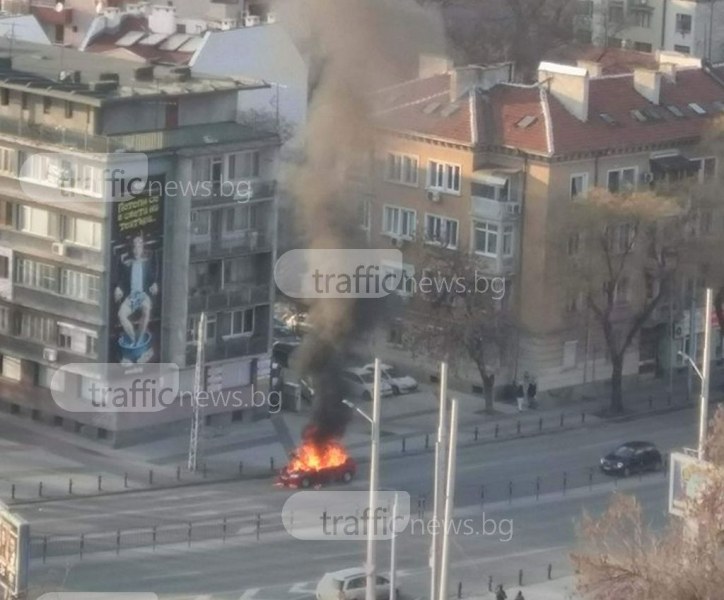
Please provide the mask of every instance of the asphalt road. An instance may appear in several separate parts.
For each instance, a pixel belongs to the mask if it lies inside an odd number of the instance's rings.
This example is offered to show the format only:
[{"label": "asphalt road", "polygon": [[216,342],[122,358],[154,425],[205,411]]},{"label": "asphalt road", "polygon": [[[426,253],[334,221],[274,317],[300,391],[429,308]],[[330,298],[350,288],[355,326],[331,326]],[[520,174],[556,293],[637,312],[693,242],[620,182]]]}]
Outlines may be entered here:
[{"label": "asphalt road", "polygon": [[[81,562],[77,556],[49,557],[45,565],[36,560],[32,566],[32,583],[47,591],[63,587],[77,591],[151,591],[177,598],[238,598],[264,600],[311,597],[316,580],[326,571],[363,564],[365,548],[363,541],[300,541],[281,529],[279,515],[284,502],[293,492],[272,487],[270,481],[253,481],[62,501],[24,507],[21,512],[31,523],[33,535],[49,535],[51,547],[55,537],[180,524],[230,517],[250,522],[261,512],[265,523],[258,542],[248,526],[230,528],[227,539],[159,546],[155,549],[123,547],[118,555],[114,552],[87,552]],[[570,573],[568,555],[575,542],[575,525],[583,510],[602,511],[614,489],[614,480],[594,472],[593,482],[588,477],[601,455],[620,442],[635,439],[653,440],[663,451],[694,444],[697,424],[694,410],[684,410],[631,421],[549,435],[461,448],[458,455],[456,498],[456,521],[469,520],[469,528],[453,537],[450,582],[462,582],[465,596],[487,589],[487,577],[513,584],[522,568],[525,582],[544,580],[548,564],[552,564],[554,577]],[[432,478],[432,454],[422,454],[385,460],[381,469],[381,487],[409,492],[415,513],[419,497],[430,494]],[[429,536],[418,529],[414,534],[409,529],[398,538],[400,589],[414,598],[426,594]],[[618,482],[619,487],[637,494],[654,524],[665,521],[667,480],[661,472]],[[387,569],[389,542],[379,542],[380,568]],[[363,475],[344,490],[365,490],[365,479]],[[540,500],[536,500],[536,478],[540,478]],[[511,480],[514,494],[509,500]],[[567,486],[563,494],[564,472]]]}]

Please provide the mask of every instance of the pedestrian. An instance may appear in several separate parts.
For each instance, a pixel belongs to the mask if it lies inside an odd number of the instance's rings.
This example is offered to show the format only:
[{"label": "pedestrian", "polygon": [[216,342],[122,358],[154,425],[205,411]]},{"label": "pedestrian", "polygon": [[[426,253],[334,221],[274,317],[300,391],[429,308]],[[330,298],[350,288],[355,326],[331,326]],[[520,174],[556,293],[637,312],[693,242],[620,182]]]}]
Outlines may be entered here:
[{"label": "pedestrian", "polygon": [[514,600],[525,600],[524,595],[523,597],[522,591],[519,590]]},{"label": "pedestrian", "polygon": [[532,409],[537,407],[536,397],[537,393],[537,383],[533,378],[528,385],[527,392],[528,404]]},{"label": "pedestrian", "polygon": [[519,413],[523,411],[525,407],[525,393],[524,388],[522,384],[518,384],[516,391],[517,404]]},{"label": "pedestrian", "polygon": [[504,590],[502,584],[499,584],[496,591],[496,600],[507,600],[507,594]]}]

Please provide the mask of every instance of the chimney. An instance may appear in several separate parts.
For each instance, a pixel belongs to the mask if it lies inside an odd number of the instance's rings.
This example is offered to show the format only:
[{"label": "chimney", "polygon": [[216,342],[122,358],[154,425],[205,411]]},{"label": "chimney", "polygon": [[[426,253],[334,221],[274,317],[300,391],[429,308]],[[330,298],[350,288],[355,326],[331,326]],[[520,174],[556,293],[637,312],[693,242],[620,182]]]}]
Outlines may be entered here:
[{"label": "chimney", "polygon": [[589,98],[589,75],[587,70],[583,68],[541,61],[538,72],[538,83],[547,82],[549,93],[559,101],[573,116],[584,122],[588,120]]},{"label": "chimney", "polygon": [[431,54],[420,54],[419,59],[419,78],[423,79],[438,75],[449,73],[453,69],[454,65],[453,61],[446,56]]},{"label": "chimney", "polygon": [[148,26],[151,32],[170,35],[177,32],[176,13],[176,8],[171,4],[166,6],[162,5],[156,5],[152,6],[151,13],[148,17]]},{"label": "chimney", "polygon": [[634,87],[637,92],[654,104],[658,105],[660,102],[660,94],[662,73],[655,70],[640,68],[635,68],[633,77]]},{"label": "chimney", "polygon": [[702,59],[694,56],[681,54],[677,52],[665,51],[660,50],[656,53],[656,57],[659,64],[664,63],[671,63],[681,67],[698,68],[702,68]]},{"label": "chimney", "polygon": [[450,101],[455,102],[473,89],[478,89],[484,91],[488,90],[499,84],[512,82],[514,71],[513,63],[509,62],[490,66],[480,66],[474,65],[455,68],[451,73]]},{"label": "chimney", "polygon": [[577,66],[584,69],[588,72],[590,78],[600,77],[603,73],[603,71],[601,63],[591,60],[587,60],[579,59],[577,62]]}]

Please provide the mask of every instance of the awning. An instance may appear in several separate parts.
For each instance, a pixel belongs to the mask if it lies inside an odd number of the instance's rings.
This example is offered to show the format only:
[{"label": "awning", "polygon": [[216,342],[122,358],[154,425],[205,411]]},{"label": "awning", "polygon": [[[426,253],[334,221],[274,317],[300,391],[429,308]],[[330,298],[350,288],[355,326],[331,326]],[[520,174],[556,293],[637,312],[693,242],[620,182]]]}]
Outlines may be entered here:
[{"label": "awning", "polygon": [[671,156],[666,156],[650,159],[650,163],[651,171],[655,173],[661,173],[682,172],[695,173],[699,168],[699,164],[681,155],[669,155]]}]

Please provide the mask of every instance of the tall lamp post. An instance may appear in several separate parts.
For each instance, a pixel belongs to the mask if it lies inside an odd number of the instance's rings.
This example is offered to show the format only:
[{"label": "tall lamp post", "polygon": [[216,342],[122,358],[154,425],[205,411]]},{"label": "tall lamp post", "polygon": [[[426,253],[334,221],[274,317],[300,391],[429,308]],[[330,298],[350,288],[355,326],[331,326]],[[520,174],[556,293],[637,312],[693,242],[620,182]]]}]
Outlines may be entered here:
[{"label": "tall lamp post", "polygon": [[711,318],[713,307],[713,291],[709,287],[706,292],[705,324],[703,358],[703,362],[701,370],[697,367],[696,362],[692,357],[683,352],[677,353],[689,362],[694,371],[701,380],[698,451],[698,456],[699,460],[706,460],[706,443],[708,419],[708,411],[710,380],[711,358],[711,339],[712,335]]},{"label": "tall lamp post", "polygon": [[373,406],[371,417],[348,400],[341,400],[345,405],[353,409],[369,422],[371,426],[371,448],[369,501],[367,529],[367,555],[365,600],[376,600],[376,541],[371,525],[371,518],[374,513],[377,502],[378,474],[379,467],[380,407],[380,360],[375,358],[374,366]]}]

